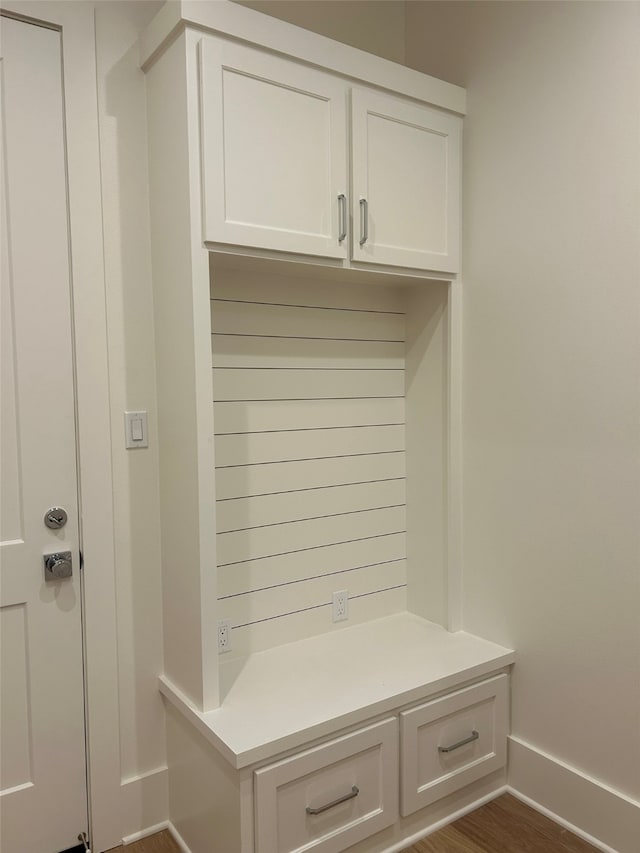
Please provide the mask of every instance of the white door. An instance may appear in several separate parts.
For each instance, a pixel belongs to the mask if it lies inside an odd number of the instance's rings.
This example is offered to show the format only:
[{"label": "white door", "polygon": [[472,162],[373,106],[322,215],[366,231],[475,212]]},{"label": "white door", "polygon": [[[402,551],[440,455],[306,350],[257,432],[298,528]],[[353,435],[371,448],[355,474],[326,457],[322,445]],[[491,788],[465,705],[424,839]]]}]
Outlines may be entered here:
[{"label": "white door", "polygon": [[347,183],[346,86],[331,75],[246,47],[203,38],[201,45],[202,128],[204,205],[204,241],[215,242],[336,258],[347,257]]},{"label": "white door", "polygon": [[461,120],[449,114],[371,91],[355,88],[352,93],[352,149],[353,189],[352,196],[353,226],[352,258],[356,261],[454,273],[459,267],[460,165]]},{"label": "white door", "polygon": [[[59,31],[3,17],[1,21],[2,149],[1,369],[0,616],[1,691],[0,696],[0,848],[7,853],[54,853],[78,845],[78,834],[88,830],[87,808],[75,428],[72,358],[69,245],[63,122],[61,39]],[[45,579],[44,555],[71,551],[72,577]],[[50,530],[43,522],[47,509],[62,506],[69,517],[64,527]],[[67,568],[62,560],[55,572]]]}]

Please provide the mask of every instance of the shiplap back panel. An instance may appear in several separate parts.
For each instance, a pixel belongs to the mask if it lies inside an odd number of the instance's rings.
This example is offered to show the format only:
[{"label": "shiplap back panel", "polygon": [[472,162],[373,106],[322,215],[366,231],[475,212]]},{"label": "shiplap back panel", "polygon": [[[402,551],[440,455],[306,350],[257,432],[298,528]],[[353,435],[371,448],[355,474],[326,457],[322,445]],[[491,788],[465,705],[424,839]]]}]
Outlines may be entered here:
[{"label": "shiplap back panel", "polygon": [[[403,292],[396,288],[343,286],[332,283],[225,270],[212,275],[211,306],[216,474],[216,511],[219,617],[232,620],[232,657],[406,609],[405,373],[405,313]],[[350,621],[335,624],[331,621],[332,591],[348,589]]]}]

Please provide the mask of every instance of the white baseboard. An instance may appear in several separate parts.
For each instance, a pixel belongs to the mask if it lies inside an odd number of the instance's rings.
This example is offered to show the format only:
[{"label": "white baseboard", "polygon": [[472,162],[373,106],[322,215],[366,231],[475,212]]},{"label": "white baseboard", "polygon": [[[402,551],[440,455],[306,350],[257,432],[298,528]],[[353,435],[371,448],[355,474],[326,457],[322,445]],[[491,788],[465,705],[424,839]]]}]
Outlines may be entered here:
[{"label": "white baseboard", "polygon": [[166,765],[148,772],[122,781],[121,788],[122,840],[124,846],[147,836],[168,828],[169,809],[168,804],[168,770]]},{"label": "white baseboard", "polygon": [[509,739],[508,783],[510,792],[529,805],[571,831],[605,853],[638,853],[638,840],[640,836],[640,803],[512,735]]},{"label": "white baseboard", "polygon": [[123,846],[127,846],[143,839],[161,832],[165,830],[170,830],[169,821],[164,821],[162,822],[148,827],[142,830],[135,832],[123,837],[122,842]]},{"label": "white baseboard", "polygon": [[173,838],[183,853],[192,853],[184,840],[178,831],[173,824],[169,820],[168,824],[168,828]]}]

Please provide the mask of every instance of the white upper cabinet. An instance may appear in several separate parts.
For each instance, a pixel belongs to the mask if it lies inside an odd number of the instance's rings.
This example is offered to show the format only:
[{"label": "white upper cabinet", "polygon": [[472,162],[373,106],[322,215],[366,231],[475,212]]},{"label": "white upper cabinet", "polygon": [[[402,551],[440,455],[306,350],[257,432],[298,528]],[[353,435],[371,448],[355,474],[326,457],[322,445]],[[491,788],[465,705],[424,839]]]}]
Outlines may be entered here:
[{"label": "white upper cabinet", "polygon": [[204,188],[204,241],[342,259],[347,257],[346,221],[347,157],[346,115],[347,87],[339,78],[236,44],[208,37],[201,41],[202,157]]},{"label": "white upper cabinet", "polygon": [[206,243],[224,244],[416,270],[453,273],[459,270],[460,171],[461,117],[419,103],[362,86],[354,87],[341,76],[214,36],[206,36],[200,42],[201,131],[203,182],[203,238]]},{"label": "white upper cabinet", "polygon": [[354,230],[351,255],[355,261],[454,273],[459,265],[460,166],[461,120],[457,117],[417,104],[364,89],[354,89],[352,93],[352,161],[353,179],[352,202]]}]

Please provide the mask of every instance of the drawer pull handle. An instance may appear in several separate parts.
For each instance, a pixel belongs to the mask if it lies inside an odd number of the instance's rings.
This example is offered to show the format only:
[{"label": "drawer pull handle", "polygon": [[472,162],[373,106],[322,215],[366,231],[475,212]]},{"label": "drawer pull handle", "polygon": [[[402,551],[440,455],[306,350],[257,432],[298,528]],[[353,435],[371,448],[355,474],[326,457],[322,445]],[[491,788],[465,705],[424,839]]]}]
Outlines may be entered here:
[{"label": "drawer pull handle", "polygon": [[360,198],[359,203],[360,207],[361,229],[361,233],[359,243],[361,247],[368,241],[368,201],[364,198]]},{"label": "drawer pull handle", "polygon": [[338,195],[339,211],[339,229],[338,242],[344,241],[347,235],[347,221],[346,198],[345,194],[342,193]]},{"label": "drawer pull handle", "polygon": [[438,753],[449,753],[457,749],[478,739],[479,735],[478,731],[474,730],[470,736],[455,743],[449,746],[438,746]]},{"label": "drawer pull handle", "polygon": [[333,807],[345,802],[358,796],[359,792],[359,788],[357,786],[353,785],[350,793],[349,793],[318,808],[306,807],[306,813],[310,815],[317,815]]}]

